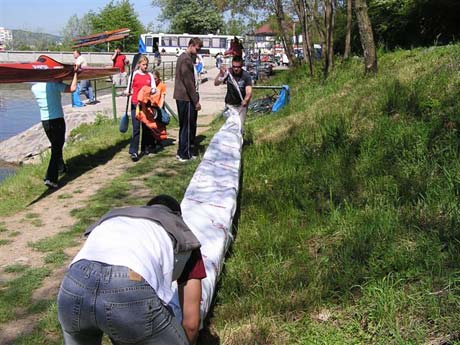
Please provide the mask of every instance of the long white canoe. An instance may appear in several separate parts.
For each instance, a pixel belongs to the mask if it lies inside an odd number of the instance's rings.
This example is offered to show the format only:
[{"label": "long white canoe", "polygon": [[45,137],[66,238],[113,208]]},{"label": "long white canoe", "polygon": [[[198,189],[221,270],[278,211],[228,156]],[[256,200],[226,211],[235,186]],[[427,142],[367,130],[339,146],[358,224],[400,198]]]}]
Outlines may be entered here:
[{"label": "long white canoe", "polygon": [[[201,249],[204,260],[207,276],[202,282],[203,290],[201,308],[202,320],[204,320],[210,308],[215,290],[223,265],[226,253],[233,239],[232,230],[233,219],[236,209],[239,186],[242,146],[243,142],[241,121],[237,113],[229,116],[225,123],[212,139],[204,155],[202,160],[194,174],[182,200],[181,207],[184,220],[200,241],[202,245]],[[174,299],[170,304],[176,315],[181,315],[181,312],[176,291]]]}]

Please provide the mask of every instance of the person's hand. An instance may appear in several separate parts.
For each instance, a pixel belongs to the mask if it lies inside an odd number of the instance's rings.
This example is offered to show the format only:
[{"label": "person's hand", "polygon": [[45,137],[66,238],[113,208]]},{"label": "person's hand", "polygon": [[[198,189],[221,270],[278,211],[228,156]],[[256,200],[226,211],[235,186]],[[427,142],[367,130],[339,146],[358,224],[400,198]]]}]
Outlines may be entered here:
[{"label": "person's hand", "polygon": [[246,100],[243,100],[241,104],[242,107],[246,107],[248,103]]},{"label": "person's hand", "polygon": [[201,104],[199,103],[197,103],[195,107],[196,109],[196,111],[200,111],[201,109]]},{"label": "person's hand", "polygon": [[225,66],[221,66],[220,69],[220,71],[219,76],[221,77],[225,77],[227,72],[227,68]]}]

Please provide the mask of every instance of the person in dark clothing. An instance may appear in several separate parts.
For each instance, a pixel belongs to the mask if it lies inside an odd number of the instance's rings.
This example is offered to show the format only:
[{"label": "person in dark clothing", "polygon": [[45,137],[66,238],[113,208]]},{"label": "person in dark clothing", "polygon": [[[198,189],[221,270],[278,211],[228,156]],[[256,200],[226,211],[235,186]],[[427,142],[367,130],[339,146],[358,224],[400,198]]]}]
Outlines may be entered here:
[{"label": "person in dark clothing", "polygon": [[60,172],[66,172],[67,168],[64,162],[63,155],[63,148],[65,141],[66,126],[64,116],[61,99],[61,93],[73,93],[77,88],[77,69],[75,69],[74,75],[70,85],[66,84],[61,81],[51,82],[43,82],[35,83],[31,89],[39,106],[42,125],[51,144],[51,156],[44,181],[45,184],[49,189],[58,188],[58,178]]},{"label": "person in dark clothing", "polygon": [[200,38],[192,38],[189,42],[187,49],[178,57],[176,65],[175,83],[173,97],[176,101],[179,119],[179,143],[176,158],[180,161],[187,161],[195,157],[194,147],[195,143],[196,132],[198,111],[202,109],[199,100],[199,95],[197,90],[198,82],[195,76],[195,71],[193,59],[201,48],[203,44]]},{"label": "person in dark clothing", "polygon": [[232,60],[232,67],[227,70],[224,66],[221,68],[219,73],[214,82],[215,87],[224,83],[227,85],[227,92],[225,98],[226,107],[231,111],[239,114],[241,120],[242,128],[243,128],[246,116],[248,105],[252,96],[252,79],[249,73],[243,69],[243,59],[239,56],[234,56]]}]

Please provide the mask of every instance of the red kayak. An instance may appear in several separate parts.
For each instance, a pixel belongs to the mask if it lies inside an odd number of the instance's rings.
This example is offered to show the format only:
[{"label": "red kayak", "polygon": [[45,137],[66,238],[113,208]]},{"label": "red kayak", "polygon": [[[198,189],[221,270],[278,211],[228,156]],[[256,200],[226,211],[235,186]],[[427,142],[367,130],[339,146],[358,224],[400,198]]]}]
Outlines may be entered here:
[{"label": "red kayak", "polygon": [[[69,80],[73,78],[74,69],[74,65],[68,64],[63,64],[45,55],[40,55],[36,61],[27,63],[0,63],[0,83],[42,82],[65,80]],[[78,80],[103,78],[114,74],[119,73],[119,69],[112,67],[108,68],[90,67],[82,67],[78,73]]]}]

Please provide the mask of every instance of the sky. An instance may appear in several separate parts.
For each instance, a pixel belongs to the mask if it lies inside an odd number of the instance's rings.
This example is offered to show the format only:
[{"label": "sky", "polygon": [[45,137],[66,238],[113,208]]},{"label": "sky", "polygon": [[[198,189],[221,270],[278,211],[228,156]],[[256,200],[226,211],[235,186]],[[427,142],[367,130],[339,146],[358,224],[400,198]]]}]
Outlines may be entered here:
[{"label": "sky", "polygon": [[[97,13],[111,1],[109,0],[27,0],[0,0],[0,26],[10,30],[16,29],[60,35],[62,30],[71,16],[76,15],[80,18],[85,14],[91,10]],[[131,0],[130,3],[134,5],[134,10],[139,16],[141,22],[145,27],[150,21],[155,23],[160,12],[159,8],[152,7],[151,0]]]}]

